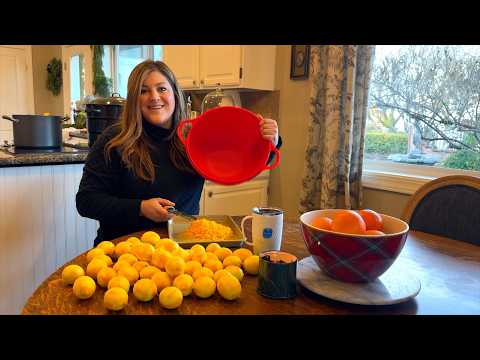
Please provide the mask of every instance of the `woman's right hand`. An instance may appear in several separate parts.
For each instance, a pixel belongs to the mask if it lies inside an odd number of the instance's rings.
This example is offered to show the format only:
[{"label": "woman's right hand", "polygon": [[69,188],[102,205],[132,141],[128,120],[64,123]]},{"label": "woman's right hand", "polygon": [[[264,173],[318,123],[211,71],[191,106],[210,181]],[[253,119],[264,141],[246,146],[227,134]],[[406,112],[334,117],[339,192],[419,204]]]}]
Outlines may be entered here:
[{"label": "woman's right hand", "polygon": [[166,221],[172,217],[173,215],[167,212],[166,207],[173,206],[176,204],[166,199],[160,198],[151,198],[153,199],[145,200],[141,201],[140,211],[140,215],[145,217],[155,222],[162,222]]}]

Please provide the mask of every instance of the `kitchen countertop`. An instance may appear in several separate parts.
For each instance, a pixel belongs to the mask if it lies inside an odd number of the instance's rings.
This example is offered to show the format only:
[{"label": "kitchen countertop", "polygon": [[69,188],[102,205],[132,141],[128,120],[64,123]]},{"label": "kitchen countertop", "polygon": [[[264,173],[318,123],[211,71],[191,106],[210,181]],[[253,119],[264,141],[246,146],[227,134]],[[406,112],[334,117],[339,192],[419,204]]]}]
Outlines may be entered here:
[{"label": "kitchen countertop", "polygon": [[0,148],[0,167],[38,166],[39,165],[56,165],[73,164],[84,163],[88,154],[88,150],[80,150],[65,147],[63,152],[32,153],[12,154],[5,149]]}]

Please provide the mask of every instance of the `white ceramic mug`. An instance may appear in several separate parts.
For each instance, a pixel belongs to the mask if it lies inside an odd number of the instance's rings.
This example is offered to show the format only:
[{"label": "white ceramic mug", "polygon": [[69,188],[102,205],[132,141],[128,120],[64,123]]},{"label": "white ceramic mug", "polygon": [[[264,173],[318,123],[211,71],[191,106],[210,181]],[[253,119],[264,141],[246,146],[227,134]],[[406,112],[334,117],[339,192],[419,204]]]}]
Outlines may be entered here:
[{"label": "white ceramic mug", "polygon": [[247,244],[252,245],[254,254],[258,255],[259,253],[270,250],[275,250],[279,251],[281,247],[283,224],[283,212],[281,209],[268,207],[256,207],[252,209],[252,215],[247,216],[242,219],[241,224],[242,232],[246,240],[247,238],[244,228],[244,222],[252,218],[252,243],[245,240]]}]

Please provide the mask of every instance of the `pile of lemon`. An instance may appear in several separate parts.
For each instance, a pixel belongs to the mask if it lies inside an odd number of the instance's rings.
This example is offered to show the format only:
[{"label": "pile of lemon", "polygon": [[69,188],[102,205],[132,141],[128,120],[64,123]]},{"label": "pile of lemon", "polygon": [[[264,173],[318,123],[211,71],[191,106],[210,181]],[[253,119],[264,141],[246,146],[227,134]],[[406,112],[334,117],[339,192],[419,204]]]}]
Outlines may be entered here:
[{"label": "pile of lemon", "polygon": [[181,305],[184,297],[194,294],[198,298],[209,298],[217,291],[222,298],[229,300],[235,300],[241,296],[242,288],[241,283],[244,277],[244,272],[251,275],[258,275],[259,257],[246,248],[240,248],[233,251],[216,243],[210,243],[206,248],[200,244],[193,245],[190,249],[185,249],[170,238],[161,238],[155,231],[147,231],[140,238],[132,237],[116,244],[105,240],[86,254],[88,266],[84,269],[78,265],[67,265],[62,272],[62,279],[65,284],[73,286],[73,294],[80,299],[87,299],[94,295],[97,285],[108,290],[104,293],[104,305],[108,310],[118,311],[127,307],[130,289],[136,299],[143,302],[149,302],[158,294],[160,305],[167,309],[175,309]]}]

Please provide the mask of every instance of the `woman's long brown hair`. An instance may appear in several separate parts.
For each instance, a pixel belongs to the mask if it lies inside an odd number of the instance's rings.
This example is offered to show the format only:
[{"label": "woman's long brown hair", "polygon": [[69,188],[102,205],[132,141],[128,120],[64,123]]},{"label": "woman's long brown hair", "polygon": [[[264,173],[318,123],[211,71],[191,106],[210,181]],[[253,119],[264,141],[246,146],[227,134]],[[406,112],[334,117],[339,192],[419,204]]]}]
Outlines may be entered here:
[{"label": "woman's long brown hair", "polygon": [[153,71],[157,71],[166,77],[172,88],[175,99],[175,109],[172,115],[172,124],[173,130],[167,139],[170,141],[169,152],[170,159],[176,168],[182,171],[196,174],[189,161],[184,147],[176,134],[176,130],[181,120],[185,118],[186,114],[185,107],[185,98],[182,90],[178,85],[175,75],[166,64],[160,61],[147,60],[137,65],[130,74],[128,81],[128,91],[126,103],[123,110],[119,124],[120,128],[120,132],[105,145],[105,156],[109,162],[111,151],[116,148],[120,153],[122,162],[139,178],[153,182],[155,178],[155,167],[152,161],[149,150],[155,146],[150,139],[143,131],[143,119],[141,111],[139,99],[142,85],[149,74]]}]

